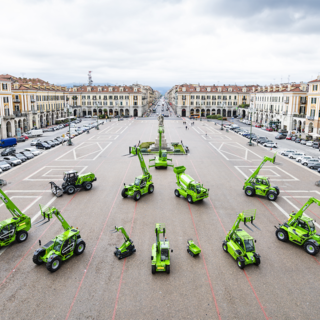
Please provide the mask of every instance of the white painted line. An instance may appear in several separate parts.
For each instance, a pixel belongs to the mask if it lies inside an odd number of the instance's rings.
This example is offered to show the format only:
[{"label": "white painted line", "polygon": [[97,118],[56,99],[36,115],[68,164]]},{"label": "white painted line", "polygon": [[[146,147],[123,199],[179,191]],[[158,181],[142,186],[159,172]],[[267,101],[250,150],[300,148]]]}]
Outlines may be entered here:
[{"label": "white painted line", "polygon": [[[36,198],[30,205],[25,208],[22,212],[27,211],[35,202],[41,198],[41,196],[14,196],[10,197],[11,202],[13,200],[11,199],[18,198]],[[0,205],[0,207],[4,206],[5,204],[2,202]]]},{"label": "white painted line", "polygon": [[194,128],[196,127],[192,127],[199,135],[200,133]]}]

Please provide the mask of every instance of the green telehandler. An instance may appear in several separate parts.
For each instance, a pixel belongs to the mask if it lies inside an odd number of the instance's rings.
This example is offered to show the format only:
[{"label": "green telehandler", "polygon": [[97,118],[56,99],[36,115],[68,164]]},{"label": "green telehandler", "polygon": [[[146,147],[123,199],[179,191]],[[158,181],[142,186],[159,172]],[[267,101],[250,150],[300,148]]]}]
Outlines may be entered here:
[{"label": "green telehandler", "polygon": [[168,169],[167,168],[168,166],[171,167],[175,166],[167,163],[169,162],[166,161],[171,161],[172,163],[172,159],[168,159],[167,156],[167,151],[161,149],[162,145],[162,134],[164,134],[164,128],[163,126],[159,126],[158,132],[159,134],[159,155],[153,159],[150,159],[149,162],[155,161],[154,165],[150,165],[149,163],[149,168],[151,167],[155,167],[155,169],[162,168]]},{"label": "green telehandler", "polygon": [[276,153],[272,158],[265,156],[263,160],[259,166],[245,182],[243,189],[246,195],[249,196],[259,195],[260,196],[267,196],[268,200],[273,201],[275,201],[280,193],[279,187],[275,186],[270,186],[270,183],[268,178],[263,176],[258,176],[259,172],[262,168],[266,162],[271,161],[269,162],[274,163],[276,158]]},{"label": "green telehandler", "polygon": [[114,252],[114,254],[119,260],[127,257],[132,255],[132,254],[136,252],[135,245],[134,247],[133,242],[129,237],[125,230],[122,226],[119,227],[115,226],[115,230],[110,230],[114,233],[121,231],[124,237],[125,242],[119,247],[121,248],[115,247],[116,249]]},{"label": "green telehandler", "polygon": [[[0,222],[0,248],[6,246],[7,246],[15,240],[19,243],[26,241],[28,237],[28,232],[31,228],[31,219],[27,215],[23,214],[9,198],[0,188],[0,198],[4,203],[6,207],[12,215],[12,218],[7,219]],[[7,182],[4,180],[0,180],[0,187],[7,185]]]},{"label": "green telehandler", "polygon": [[242,221],[249,230],[254,231],[248,226],[247,226],[246,222],[250,222],[255,227],[260,230],[253,222],[255,220],[256,210],[253,210],[246,210],[239,214],[232,228],[231,228],[222,244],[222,247],[225,252],[230,254],[237,262],[237,264],[240,269],[244,269],[245,265],[254,264],[258,266],[260,263],[260,255],[255,252],[255,247],[254,242],[257,242],[248,233],[238,227]]},{"label": "green telehandler", "polygon": [[320,234],[316,232],[316,231],[313,219],[303,214],[311,204],[315,203],[320,207],[320,201],[312,197],[302,206],[302,208],[296,213],[292,212],[289,217],[288,221],[278,226],[280,227],[274,227],[277,229],[275,233],[279,241],[285,242],[290,241],[304,247],[304,249],[307,253],[311,255],[315,255],[319,252],[320,248]]},{"label": "green telehandler", "polygon": [[154,186],[152,180],[152,176],[149,172],[145,163],[144,159],[142,155],[139,147],[129,147],[129,154],[133,155],[133,156],[137,155],[138,156],[143,174],[135,178],[135,180],[133,184],[126,185],[124,182],[124,187],[121,194],[123,198],[127,198],[129,196],[133,196],[134,200],[137,201],[141,198],[142,195],[146,194],[150,194],[154,192]]},{"label": "green telehandler", "polygon": [[54,214],[60,222],[62,226],[65,231],[61,234],[57,236],[46,244],[41,246],[41,242],[39,239],[39,244],[41,247],[35,251],[33,257],[33,262],[38,265],[46,263],[46,268],[51,272],[56,272],[60,267],[63,261],[67,260],[74,255],[79,255],[83,253],[85,249],[86,245],[80,235],[80,231],[76,228],[70,226],[55,207],[49,208],[44,212],[40,204],[41,215],[43,216],[43,219],[35,223],[36,224],[42,223],[38,226],[41,226],[47,223],[51,220]]},{"label": "green telehandler", "polygon": [[185,173],[186,168],[183,166],[179,166],[174,168],[173,170],[176,175],[177,180],[176,185],[177,183],[178,188],[174,190],[174,194],[178,197],[182,196],[187,199],[188,202],[191,203],[202,200],[209,197],[209,189],[204,188],[203,186],[204,185],[197,182],[191,177]]},{"label": "green telehandler", "polygon": [[49,182],[51,185],[51,190],[53,194],[57,197],[59,197],[63,195],[63,193],[66,193],[70,195],[81,189],[88,191],[92,189],[92,183],[97,180],[97,179],[94,174],[90,172],[91,173],[82,174],[78,175],[77,171],[73,170],[69,170],[71,171],[64,172],[63,181],[65,182],[63,182],[61,187],[57,186],[54,182]]},{"label": "green telehandler", "polygon": [[[165,234],[165,224],[163,224],[157,223],[156,226],[155,230],[156,236],[156,241],[157,242],[152,245],[152,254],[151,258],[152,264],[152,274],[155,274],[157,272],[165,272],[168,274],[170,273],[170,248],[169,241],[166,239]],[[160,240],[160,236],[161,232],[163,235],[163,240]],[[172,250],[171,250],[172,253],[174,251]]]}]

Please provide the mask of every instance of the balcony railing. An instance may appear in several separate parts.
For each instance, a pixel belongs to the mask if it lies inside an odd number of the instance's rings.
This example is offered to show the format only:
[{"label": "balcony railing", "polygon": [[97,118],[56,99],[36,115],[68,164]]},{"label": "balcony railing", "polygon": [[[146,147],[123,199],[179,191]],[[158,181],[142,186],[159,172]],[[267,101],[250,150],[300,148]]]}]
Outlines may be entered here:
[{"label": "balcony railing", "polygon": [[16,117],[27,117],[27,113],[21,113],[17,111],[15,111],[13,112]]},{"label": "balcony railing", "polygon": [[13,99],[13,102],[20,103],[20,99],[19,98],[17,99]]},{"label": "balcony railing", "polygon": [[35,103],[37,101],[35,99],[31,98],[31,103]]},{"label": "balcony railing", "polygon": [[300,100],[300,104],[304,104],[303,105],[307,103],[306,100]]},{"label": "balcony railing", "polygon": [[306,115],[304,114],[293,114],[293,117],[304,118],[306,118]]},{"label": "balcony railing", "polygon": [[15,115],[11,114],[13,115],[6,115],[2,118],[5,120],[8,120],[15,119]]},{"label": "balcony railing", "polygon": [[284,103],[288,104],[289,102],[288,98],[287,100],[284,100]]},{"label": "balcony railing", "polygon": [[306,116],[307,120],[314,120],[314,116],[307,116],[307,118]]},{"label": "balcony railing", "polygon": [[286,111],[282,112],[282,115],[287,115],[288,113],[289,112]]},{"label": "balcony railing", "polygon": [[32,114],[36,115],[38,112],[37,110],[32,110]]}]

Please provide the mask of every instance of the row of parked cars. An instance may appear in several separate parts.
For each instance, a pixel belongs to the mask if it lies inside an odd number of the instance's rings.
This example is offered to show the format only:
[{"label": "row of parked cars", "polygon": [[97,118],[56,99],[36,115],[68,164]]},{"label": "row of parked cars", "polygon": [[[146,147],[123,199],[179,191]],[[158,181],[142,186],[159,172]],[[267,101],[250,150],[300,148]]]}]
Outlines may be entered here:
[{"label": "row of parked cars", "polygon": [[15,147],[6,147],[1,153],[2,158],[0,158],[0,173],[9,170],[13,167],[17,166],[41,154],[41,152],[40,151],[33,148],[25,148],[24,151],[18,152],[16,151]]},{"label": "row of parked cars", "polygon": [[[44,129],[43,128],[43,132],[47,132],[56,131],[64,128],[68,126],[69,126],[69,123],[63,123],[65,124],[56,125],[56,126]],[[83,120],[79,119],[77,119],[72,121],[71,120],[71,124],[76,124],[80,123]],[[33,129],[37,129],[36,127]],[[71,126],[73,125],[70,125],[70,127]]]},{"label": "row of parked cars", "polygon": [[320,174],[320,157],[316,158],[306,155],[305,153],[299,152],[295,150],[285,150],[280,153],[280,154],[284,156],[288,156],[289,159],[292,159],[301,164],[310,168],[311,169],[317,170]]}]

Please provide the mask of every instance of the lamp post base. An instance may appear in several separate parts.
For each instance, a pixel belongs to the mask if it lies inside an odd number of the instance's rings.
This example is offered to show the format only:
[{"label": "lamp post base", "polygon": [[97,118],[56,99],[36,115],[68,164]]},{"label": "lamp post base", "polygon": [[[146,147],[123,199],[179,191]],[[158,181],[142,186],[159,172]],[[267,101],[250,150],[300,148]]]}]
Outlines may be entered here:
[{"label": "lamp post base", "polygon": [[73,144],[71,140],[69,139],[67,143],[67,145],[72,146]]},{"label": "lamp post base", "polygon": [[98,124],[96,127],[96,130],[100,130]]}]

